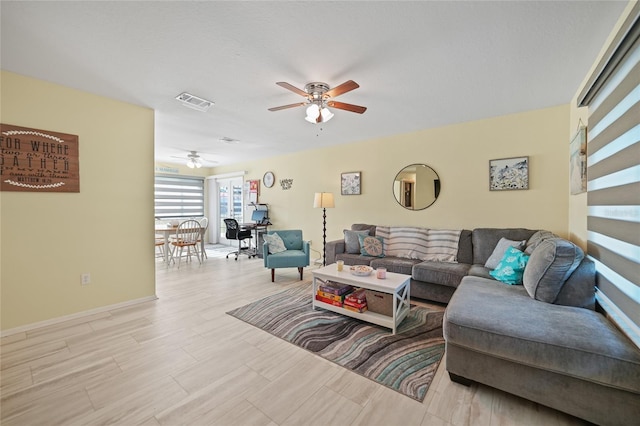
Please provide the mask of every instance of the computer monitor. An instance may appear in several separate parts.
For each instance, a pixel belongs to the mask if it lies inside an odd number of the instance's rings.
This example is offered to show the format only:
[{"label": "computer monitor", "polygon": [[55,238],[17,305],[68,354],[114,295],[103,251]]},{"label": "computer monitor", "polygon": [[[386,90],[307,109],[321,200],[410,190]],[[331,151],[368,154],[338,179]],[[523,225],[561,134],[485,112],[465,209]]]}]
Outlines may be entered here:
[{"label": "computer monitor", "polygon": [[265,210],[253,210],[251,220],[258,224],[263,224],[268,222],[267,211]]}]

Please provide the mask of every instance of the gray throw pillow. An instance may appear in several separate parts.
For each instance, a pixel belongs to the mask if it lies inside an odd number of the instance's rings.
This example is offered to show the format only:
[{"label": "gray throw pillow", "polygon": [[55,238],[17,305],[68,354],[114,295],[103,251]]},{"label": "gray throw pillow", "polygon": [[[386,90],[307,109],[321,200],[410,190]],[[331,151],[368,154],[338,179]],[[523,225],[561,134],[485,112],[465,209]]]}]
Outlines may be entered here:
[{"label": "gray throw pillow", "polygon": [[530,255],[537,246],[543,241],[550,238],[559,238],[558,236],[549,231],[543,230],[539,230],[532,235],[529,239],[526,244],[526,248],[524,251],[525,253]]},{"label": "gray throw pillow", "polygon": [[492,270],[496,269],[498,265],[504,256],[505,252],[509,247],[513,247],[521,251],[527,241],[516,241],[507,239],[502,237],[497,244],[493,252],[486,262],[485,267]]},{"label": "gray throw pillow", "polygon": [[263,236],[264,240],[268,243],[268,249],[270,254],[276,254],[287,250],[284,243],[283,239],[276,233],[271,234],[264,234]]},{"label": "gray throw pillow", "polygon": [[526,266],[523,277],[523,284],[529,295],[534,299],[549,303],[553,303],[556,299],[565,282],[579,265],[585,256],[583,250],[571,242],[560,238],[550,238],[541,242],[533,251]]},{"label": "gray throw pillow", "polygon": [[360,254],[361,250],[359,238],[359,235],[365,236],[369,236],[369,230],[356,231],[348,230],[344,230],[345,249],[346,253],[353,254]]}]

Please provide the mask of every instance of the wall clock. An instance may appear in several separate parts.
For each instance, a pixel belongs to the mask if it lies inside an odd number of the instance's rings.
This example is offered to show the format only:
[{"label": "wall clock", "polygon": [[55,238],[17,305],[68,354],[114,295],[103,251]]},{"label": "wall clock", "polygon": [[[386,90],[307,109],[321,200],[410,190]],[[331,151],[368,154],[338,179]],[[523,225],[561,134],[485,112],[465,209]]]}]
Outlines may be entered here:
[{"label": "wall clock", "polygon": [[275,180],[273,172],[269,171],[265,173],[263,177],[263,182],[265,186],[265,187],[270,188],[274,185]]}]

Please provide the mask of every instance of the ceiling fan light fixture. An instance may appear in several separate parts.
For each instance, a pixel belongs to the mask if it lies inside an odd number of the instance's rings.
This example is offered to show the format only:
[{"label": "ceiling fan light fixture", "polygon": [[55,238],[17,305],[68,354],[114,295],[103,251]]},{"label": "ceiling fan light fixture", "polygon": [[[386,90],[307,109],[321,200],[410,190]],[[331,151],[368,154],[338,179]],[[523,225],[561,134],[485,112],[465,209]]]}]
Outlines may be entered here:
[{"label": "ceiling fan light fixture", "polygon": [[188,167],[192,169],[197,168],[201,168],[202,166],[201,162],[196,158],[190,158],[187,163],[187,167]]},{"label": "ceiling fan light fixture", "polygon": [[307,107],[305,120],[311,123],[316,123],[318,118],[320,115],[320,109],[318,105],[314,103]]},{"label": "ceiling fan light fixture", "polygon": [[320,112],[322,119],[321,121],[323,122],[327,122],[334,117],[334,115],[329,109],[325,107],[320,110]]},{"label": "ceiling fan light fixture", "polygon": [[200,160],[200,156],[198,155],[196,151],[191,151],[189,155],[188,154],[187,167],[188,167],[192,169],[195,168],[201,168],[202,164]]}]

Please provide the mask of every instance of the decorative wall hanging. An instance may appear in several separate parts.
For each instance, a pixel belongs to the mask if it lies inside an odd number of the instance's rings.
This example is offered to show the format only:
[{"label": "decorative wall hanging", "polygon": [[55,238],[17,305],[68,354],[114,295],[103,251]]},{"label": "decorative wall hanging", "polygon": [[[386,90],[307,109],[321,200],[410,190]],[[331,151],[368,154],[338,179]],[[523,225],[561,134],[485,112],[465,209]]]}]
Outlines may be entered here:
[{"label": "decorative wall hanging", "polygon": [[341,174],[341,195],[361,195],[361,172],[348,172]]},{"label": "decorative wall hanging", "polygon": [[249,180],[249,202],[252,203],[258,203],[260,180]]},{"label": "decorative wall hanging", "polygon": [[36,192],[79,192],[79,163],[78,136],[74,135],[22,127],[0,123],[0,173],[1,179],[0,190],[5,191]]},{"label": "decorative wall hanging", "polygon": [[570,182],[571,194],[576,195],[587,191],[587,167],[586,163],[587,149],[587,128],[583,126],[577,132],[570,142]]},{"label": "decorative wall hanging", "polygon": [[490,160],[490,168],[489,172],[490,180],[490,190],[524,190],[529,188],[529,157],[518,157]]},{"label": "decorative wall hanging", "polygon": [[280,182],[280,184],[283,190],[290,190],[293,184],[293,179],[281,179]]}]

